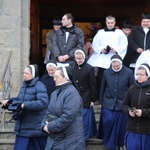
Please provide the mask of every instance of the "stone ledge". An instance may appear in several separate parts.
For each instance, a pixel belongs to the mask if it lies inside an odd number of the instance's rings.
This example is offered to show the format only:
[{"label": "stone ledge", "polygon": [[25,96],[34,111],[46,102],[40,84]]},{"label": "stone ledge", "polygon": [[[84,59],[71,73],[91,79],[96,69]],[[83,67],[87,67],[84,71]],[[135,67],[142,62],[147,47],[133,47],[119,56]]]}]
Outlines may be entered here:
[{"label": "stone ledge", "polygon": [[14,128],[8,128],[4,129],[5,130],[0,129],[0,133],[12,133],[14,130]]},{"label": "stone ledge", "polygon": [[97,144],[102,145],[102,140],[95,138],[91,138],[85,143],[90,144]]},{"label": "stone ledge", "polygon": [[96,138],[93,138],[89,139],[86,143],[86,150],[107,150],[103,144],[102,145],[102,140]]},{"label": "stone ledge", "polygon": [[9,145],[13,145],[15,141],[15,139],[0,139],[0,145],[6,145],[4,144]]}]

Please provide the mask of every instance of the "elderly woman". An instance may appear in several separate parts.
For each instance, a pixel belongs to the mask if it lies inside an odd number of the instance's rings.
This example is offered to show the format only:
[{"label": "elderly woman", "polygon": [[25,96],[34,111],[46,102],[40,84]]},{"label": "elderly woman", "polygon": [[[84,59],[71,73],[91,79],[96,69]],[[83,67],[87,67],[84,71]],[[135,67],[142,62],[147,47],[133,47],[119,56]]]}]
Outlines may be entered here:
[{"label": "elderly woman", "polygon": [[118,150],[119,148],[124,146],[124,138],[126,130],[125,128],[126,126],[127,116],[123,112],[122,107],[122,103],[123,105],[125,95],[128,89],[134,82],[134,76],[132,70],[122,65],[122,58],[118,55],[113,55],[111,58],[111,64],[110,68],[104,71],[104,74],[102,79],[102,83],[100,91],[100,101],[101,107],[102,105],[101,112],[100,121],[98,134],[97,136],[102,139],[102,141],[106,148],[113,150],[117,150],[116,149],[118,145]]},{"label": "elderly woman", "polygon": [[46,115],[51,114],[52,118],[56,118],[54,119],[49,119],[52,121],[45,121],[46,117],[45,118],[42,123],[42,127],[45,132],[48,133],[47,145],[45,150],[70,150],[68,149],[75,150],[85,150],[84,133],[82,117],[82,100],[78,92],[69,80],[66,70],[64,67],[58,67],[55,72],[54,76],[54,80],[56,84],[57,88],[52,94]]},{"label": "elderly woman", "polygon": [[21,107],[22,111],[20,118],[17,118],[15,125],[14,131],[16,135],[15,143],[14,146],[14,150],[44,150],[45,148],[47,136],[42,132],[41,127],[41,122],[46,112],[46,110],[48,103],[48,97],[46,89],[42,82],[39,81],[38,74],[38,70],[37,65],[28,65],[25,69],[23,74],[24,80],[21,88],[19,93],[17,97],[6,99],[8,100],[3,100],[2,105],[4,106],[8,105],[8,107],[15,102],[21,103]]},{"label": "elderly woman", "polygon": [[51,94],[55,89],[55,83],[53,77],[54,74],[57,67],[57,66],[56,62],[52,61],[50,61],[46,64],[46,68],[47,72],[42,76],[40,80],[46,87],[49,98],[50,98]]},{"label": "elderly woman", "polygon": [[127,131],[125,140],[126,148],[128,150],[150,150],[150,68],[148,64],[144,63],[137,68],[136,73],[137,79],[134,85],[130,87],[128,91],[124,102],[123,107],[124,112],[128,115],[127,128],[126,126]]}]

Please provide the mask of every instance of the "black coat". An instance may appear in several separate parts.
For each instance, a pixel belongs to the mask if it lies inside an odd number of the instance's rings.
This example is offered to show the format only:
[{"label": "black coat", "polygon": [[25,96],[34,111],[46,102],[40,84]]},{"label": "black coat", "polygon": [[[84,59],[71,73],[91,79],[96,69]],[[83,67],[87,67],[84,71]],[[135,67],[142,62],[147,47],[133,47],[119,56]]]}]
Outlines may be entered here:
[{"label": "black coat", "polygon": [[144,49],[144,45],[145,33],[142,27],[138,26],[135,26],[132,30],[131,34],[129,36],[129,49],[133,52],[131,52],[132,54],[131,63],[135,63],[138,58],[140,54],[136,51],[138,47],[139,48],[143,48],[142,49],[146,50],[150,48],[150,29],[148,32],[146,38],[146,44],[145,49]]},{"label": "black coat", "polygon": [[55,84],[53,77],[49,76],[48,73],[44,74],[40,79],[41,81],[46,87],[49,98],[50,100],[51,93],[56,89]]},{"label": "black coat", "polygon": [[129,87],[134,84],[134,78],[132,70],[124,66],[122,66],[122,68],[119,72],[115,72],[111,67],[108,69],[104,71],[103,78],[101,83],[100,94],[100,102],[104,108],[106,108],[112,110],[122,110],[122,106],[125,96],[126,93]]},{"label": "black coat", "polygon": [[[123,111],[127,114],[128,114],[127,131],[133,132],[137,133],[150,134],[150,78],[149,80],[142,84],[141,85],[137,83],[129,88],[128,92],[123,105]],[[142,110],[142,116],[140,117],[133,117],[129,116],[129,111],[134,107]]]},{"label": "black coat", "polygon": [[78,49],[83,49],[84,41],[84,36],[82,30],[75,26],[69,33],[69,35],[67,43],[66,42],[66,34],[64,29],[62,28],[61,27],[58,31],[57,29],[55,36],[54,34],[53,45],[55,59],[56,58],[59,56],[68,54],[69,56],[69,60],[67,61],[72,61],[74,57],[74,52]]},{"label": "black coat", "polygon": [[94,68],[90,65],[85,62],[83,64],[79,66],[75,63],[76,64],[72,65],[72,68],[70,72],[71,72],[71,79],[73,82],[75,86],[79,92],[81,97],[82,97],[83,103],[83,108],[87,108],[90,107],[90,103],[93,102],[95,102],[97,98],[97,91],[96,80],[94,72]]}]

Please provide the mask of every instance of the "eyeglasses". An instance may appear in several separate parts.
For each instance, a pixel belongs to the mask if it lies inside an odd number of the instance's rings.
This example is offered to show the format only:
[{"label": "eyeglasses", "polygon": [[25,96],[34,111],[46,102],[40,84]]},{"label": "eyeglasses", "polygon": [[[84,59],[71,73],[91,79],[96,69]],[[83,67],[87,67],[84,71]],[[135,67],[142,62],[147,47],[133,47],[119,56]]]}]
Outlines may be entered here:
[{"label": "eyeglasses", "polygon": [[136,76],[148,76],[145,74],[136,74]]}]

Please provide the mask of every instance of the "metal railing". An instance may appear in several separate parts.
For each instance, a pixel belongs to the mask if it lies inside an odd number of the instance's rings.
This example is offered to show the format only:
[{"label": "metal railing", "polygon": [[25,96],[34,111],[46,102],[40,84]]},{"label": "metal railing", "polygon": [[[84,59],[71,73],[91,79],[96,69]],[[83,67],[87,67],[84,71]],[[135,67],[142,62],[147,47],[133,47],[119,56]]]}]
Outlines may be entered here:
[{"label": "metal railing", "polygon": [[[3,71],[2,76],[0,76],[0,89],[1,97],[0,99],[3,100],[10,97],[11,87],[10,80],[11,82],[11,66],[10,62],[12,54],[12,51],[8,51],[8,54],[6,60],[7,58]],[[0,117],[1,119],[0,126],[3,131],[5,128],[6,112],[7,111],[3,109],[2,110],[0,106]]]}]

